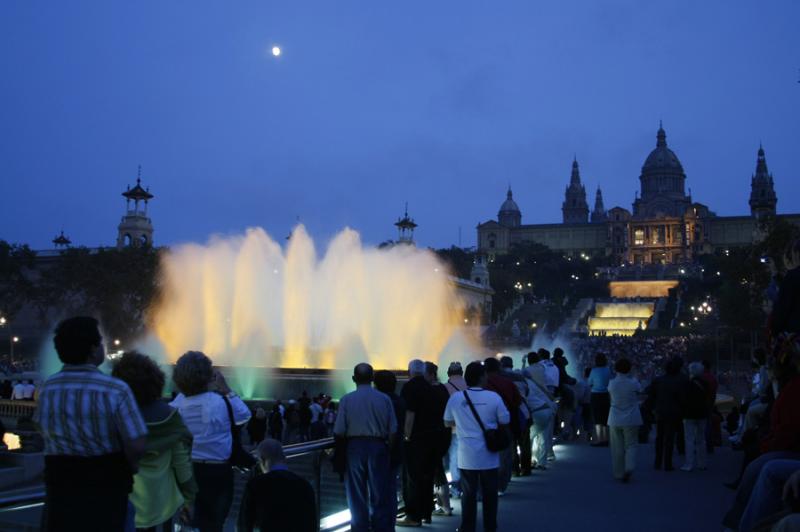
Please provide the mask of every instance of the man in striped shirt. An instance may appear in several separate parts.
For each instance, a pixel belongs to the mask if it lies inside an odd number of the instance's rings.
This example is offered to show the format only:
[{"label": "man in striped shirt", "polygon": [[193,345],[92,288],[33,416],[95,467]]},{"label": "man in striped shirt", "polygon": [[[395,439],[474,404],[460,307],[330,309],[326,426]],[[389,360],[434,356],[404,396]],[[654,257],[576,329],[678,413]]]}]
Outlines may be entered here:
[{"label": "man in striped shirt", "polygon": [[105,356],[97,321],[90,317],[75,317],[62,321],[57,327],[54,339],[55,349],[64,365],[61,371],[50,377],[41,387],[38,406],[34,419],[39,426],[45,441],[45,478],[46,496],[42,530],[120,531],[124,529],[128,497],[137,463],[144,451],[147,429],[128,384],[102,373],[98,368]]}]

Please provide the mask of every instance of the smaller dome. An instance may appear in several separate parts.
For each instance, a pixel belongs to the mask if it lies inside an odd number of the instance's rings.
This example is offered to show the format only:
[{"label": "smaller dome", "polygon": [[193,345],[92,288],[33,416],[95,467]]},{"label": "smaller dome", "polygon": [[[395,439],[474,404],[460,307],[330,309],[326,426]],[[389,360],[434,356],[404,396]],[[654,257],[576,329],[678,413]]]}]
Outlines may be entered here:
[{"label": "smaller dome", "polygon": [[513,199],[513,195],[510,187],[507,193],[507,198],[501,206],[500,211],[501,213],[506,212],[513,212],[517,213],[521,211],[516,203]]}]

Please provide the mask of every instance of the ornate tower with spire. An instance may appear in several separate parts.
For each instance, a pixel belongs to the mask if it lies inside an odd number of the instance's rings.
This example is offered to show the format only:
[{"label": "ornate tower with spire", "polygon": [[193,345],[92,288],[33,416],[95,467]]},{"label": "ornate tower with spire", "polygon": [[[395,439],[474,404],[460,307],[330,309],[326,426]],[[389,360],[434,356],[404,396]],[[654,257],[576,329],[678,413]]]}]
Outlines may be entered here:
[{"label": "ornate tower with spire", "polygon": [[776,212],[777,197],[774,188],[773,178],[768,169],[764,151],[761,145],[758,150],[756,170],[751,179],[751,190],[749,202],[751,213],[755,218],[759,219],[775,216]]},{"label": "ornate tower with spire", "polygon": [[498,213],[498,223],[503,226],[511,228],[515,228],[521,226],[521,212],[517,204],[513,199],[513,195],[510,185],[507,192],[507,198],[502,204]]},{"label": "ornate tower with spire", "polygon": [[406,202],[404,216],[397,221],[394,225],[398,228],[398,243],[403,244],[414,245],[414,240],[413,236],[414,230],[417,226],[413,219],[408,216],[408,206]]},{"label": "ornate tower with spire", "polygon": [[153,241],[153,226],[151,220],[147,215],[148,202],[155,197],[149,191],[141,186],[141,166],[139,166],[136,184],[132,189],[129,185],[122,194],[126,199],[126,213],[123,217],[118,227],[117,248],[129,247],[150,246]]},{"label": "ornate tower with spire", "polygon": [[565,199],[562,205],[563,223],[587,223],[589,219],[589,210],[587,201],[585,188],[581,182],[578,163],[575,157],[572,164],[570,183],[566,189],[565,195]]},{"label": "ornate tower with spire", "polygon": [[598,187],[596,193],[594,208],[591,214],[591,223],[601,223],[607,221],[608,218],[606,209],[605,209],[601,190],[599,186]]}]

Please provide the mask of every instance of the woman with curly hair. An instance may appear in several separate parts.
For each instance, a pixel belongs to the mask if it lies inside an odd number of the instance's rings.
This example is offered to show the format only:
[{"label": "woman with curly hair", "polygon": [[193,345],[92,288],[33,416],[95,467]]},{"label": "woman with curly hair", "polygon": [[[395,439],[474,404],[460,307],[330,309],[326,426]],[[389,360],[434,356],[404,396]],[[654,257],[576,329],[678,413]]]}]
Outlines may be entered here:
[{"label": "woman with curly hair", "polygon": [[192,450],[192,458],[194,474],[199,489],[196,499],[193,525],[202,532],[221,532],[233,500],[233,472],[230,460],[233,448],[233,439],[231,429],[231,419],[239,428],[251,418],[250,410],[240,398],[230,389],[221,373],[213,368],[211,360],[202,352],[190,351],[178,358],[173,371],[173,381],[180,392],[170,405],[178,409],[194,439]]},{"label": "woman with curly hair", "polygon": [[138,531],[171,531],[173,527],[172,519],[180,509],[182,519],[187,520],[197,489],[194,479],[190,455],[191,451],[192,437],[178,412],[161,399],[166,376],[151,358],[135,351],[128,351],[116,362],[111,375],[128,384],[145,421],[148,431],[144,456],[139,463],[139,469],[135,476],[130,500],[135,509],[135,524]]}]

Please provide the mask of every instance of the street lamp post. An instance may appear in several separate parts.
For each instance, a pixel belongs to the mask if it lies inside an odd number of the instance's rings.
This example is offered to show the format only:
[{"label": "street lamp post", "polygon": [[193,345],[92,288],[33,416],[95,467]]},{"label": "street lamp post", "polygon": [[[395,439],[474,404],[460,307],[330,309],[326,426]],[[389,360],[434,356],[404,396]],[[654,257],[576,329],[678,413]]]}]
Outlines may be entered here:
[{"label": "street lamp post", "polygon": [[13,366],[14,356],[14,345],[20,340],[19,337],[15,336],[11,336],[10,339],[10,362]]}]

